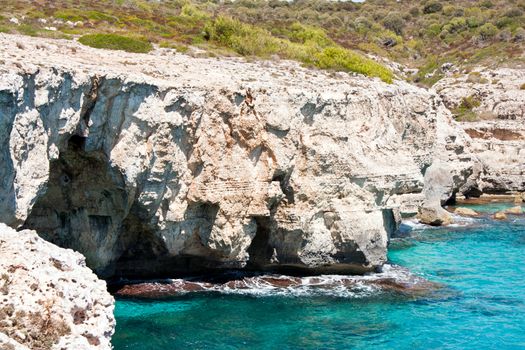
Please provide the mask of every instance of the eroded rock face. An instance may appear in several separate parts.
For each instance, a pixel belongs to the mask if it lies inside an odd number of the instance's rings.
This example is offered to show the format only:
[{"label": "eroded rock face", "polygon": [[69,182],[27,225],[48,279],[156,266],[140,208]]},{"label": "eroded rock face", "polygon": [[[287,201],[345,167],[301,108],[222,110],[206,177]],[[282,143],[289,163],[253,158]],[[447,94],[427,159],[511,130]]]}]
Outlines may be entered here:
[{"label": "eroded rock face", "polygon": [[461,123],[462,127],[472,140],[472,150],[483,164],[483,170],[477,185],[472,187],[474,190],[469,195],[478,196],[482,193],[505,193],[517,191],[525,191],[525,91],[522,87],[525,82],[525,70],[502,68],[493,70],[480,68],[473,73],[442,79],[433,87],[443,99],[446,106],[453,109],[460,105],[463,98],[468,98],[480,105],[473,108],[473,112],[478,116],[478,121]]},{"label": "eroded rock face", "polygon": [[113,313],[113,297],[106,291],[106,283],[100,280],[85,264],[84,257],[78,253],[57,247],[41,238],[33,231],[25,230],[18,232],[0,223],[0,349],[111,349],[110,340],[115,324]]},{"label": "eroded rock face", "polygon": [[[0,133],[0,156],[3,162],[0,190],[0,219],[15,227],[33,228],[48,240],[84,253],[90,266],[103,276],[137,276],[170,275],[222,268],[291,268],[314,272],[361,272],[373,270],[385,263],[388,235],[395,230],[401,213],[415,213],[420,204],[435,208],[462,189],[475,177],[474,161],[468,152],[469,137],[460,131],[437,96],[400,81],[393,85],[341,73],[335,75],[304,69],[293,63],[248,63],[235,59],[197,59],[175,54],[169,50],[158,50],[147,56],[91,49],[70,42],[56,41],[8,36],[0,38],[4,64],[0,71]],[[17,40],[24,40],[24,51],[15,46]],[[427,177],[435,180],[424,188]]]}]

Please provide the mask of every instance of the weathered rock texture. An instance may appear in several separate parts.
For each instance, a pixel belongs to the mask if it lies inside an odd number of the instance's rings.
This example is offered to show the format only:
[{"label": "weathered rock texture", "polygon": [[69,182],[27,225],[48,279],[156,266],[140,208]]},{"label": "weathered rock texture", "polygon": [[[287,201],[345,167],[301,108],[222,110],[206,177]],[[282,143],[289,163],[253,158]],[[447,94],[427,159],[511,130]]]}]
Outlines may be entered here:
[{"label": "weathered rock texture", "polygon": [[472,109],[478,116],[480,120],[475,122],[465,122],[461,123],[464,130],[472,139],[472,150],[478,157],[483,164],[483,171],[477,186],[471,195],[478,195],[482,193],[504,193],[514,191],[525,191],[525,70],[504,68],[492,70],[479,68],[473,73],[442,79],[434,87],[449,108],[455,109],[465,97],[479,102],[479,106]]},{"label": "weathered rock texture", "polygon": [[[402,82],[391,85],[362,77],[306,70],[293,63],[247,63],[237,59],[197,59],[179,55],[170,50],[156,50],[153,54],[139,55],[91,49],[72,42],[0,36],[3,64],[0,69],[0,156],[2,160],[0,192],[0,219],[15,227],[34,228],[49,241],[83,252],[89,265],[101,275],[148,276],[191,272],[213,268],[283,268],[306,269],[310,272],[362,272],[374,269],[385,263],[387,242],[399,219],[399,211],[415,213],[421,203],[436,209],[456,192],[468,188],[470,179],[476,175],[468,148],[468,137],[456,126],[438,96]],[[433,180],[431,186],[423,186],[426,178]]]},{"label": "weathered rock texture", "polygon": [[18,232],[0,223],[0,349],[111,349],[110,340],[115,324],[113,313],[113,298],[106,290],[106,283],[98,279],[96,275],[85,266],[85,259],[81,254],[57,247],[41,238],[33,231],[26,230]]}]

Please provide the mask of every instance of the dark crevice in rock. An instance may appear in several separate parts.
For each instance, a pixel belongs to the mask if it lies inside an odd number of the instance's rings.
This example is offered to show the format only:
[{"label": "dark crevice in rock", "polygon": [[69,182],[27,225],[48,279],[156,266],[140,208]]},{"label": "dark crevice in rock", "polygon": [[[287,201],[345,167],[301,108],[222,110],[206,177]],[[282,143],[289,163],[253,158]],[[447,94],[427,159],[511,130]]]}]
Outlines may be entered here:
[{"label": "dark crevice in rock", "polygon": [[394,234],[399,228],[399,222],[394,214],[394,210],[392,209],[383,209],[382,211],[383,221],[383,225],[388,236],[388,238],[392,237]]},{"label": "dark crevice in rock", "polygon": [[[90,89],[88,93],[84,95],[84,100],[80,110],[80,121],[77,127],[75,134],[72,138],[76,136],[80,137],[87,138],[89,132],[88,132],[91,115],[95,107],[97,100],[99,96],[99,90],[102,83],[102,79],[97,75],[91,78],[91,85]],[[84,149],[85,143],[85,139],[82,145],[82,149]]]},{"label": "dark crevice in rock", "polygon": [[463,194],[467,199],[470,198],[478,198],[484,193],[476,187],[473,187],[469,189],[465,192]]},{"label": "dark crevice in rock", "polygon": [[272,181],[278,181],[280,185],[281,190],[285,196],[286,200],[288,204],[294,204],[295,200],[294,194],[295,195],[293,187],[290,184],[290,178],[292,171],[277,171],[272,178]]},{"label": "dark crevice in rock", "polygon": [[71,136],[68,140],[67,147],[70,151],[83,151],[85,147],[87,138],[76,134]]},{"label": "dark crevice in rock", "polygon": [[247,251],[248,251],[250,257],[248,263],[247,267],[253,269],[261,268],[263,266],[269,264],[272,255],[273,249],[269,244],[270,236],[270,218],[266,217],[255,217],[257,228],[255,236],[252,240],[251,244]]},{"label": "dark crevice in rock", "polygon": [[455,205],[456,203],[456,199],[457,191],[454,191],[449,198],[445,201],[444,205]]},{"label": "dark crevice in rock", "polygon": [[12,221],[16,211],[16,198],[14,184],[14,165],[9,150],[9,141],[12,130],[16,112],[16,96],[5,91],[0,91],[0,164],[2,165],[0,168],[0,222],[4,222],[11,225],[17,225]]}]

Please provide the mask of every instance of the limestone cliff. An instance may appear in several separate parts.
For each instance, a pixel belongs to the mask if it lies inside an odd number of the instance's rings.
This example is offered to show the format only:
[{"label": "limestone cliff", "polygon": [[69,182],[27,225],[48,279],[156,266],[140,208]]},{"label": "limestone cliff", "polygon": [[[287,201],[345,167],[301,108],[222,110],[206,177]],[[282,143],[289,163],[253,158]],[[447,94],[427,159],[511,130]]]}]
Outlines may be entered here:
[{"label": "limestone cliff", "polygon": [[453,110],[459,106],[465,98],[469,98],[475,105],[472,111],[477,118],[477,121],[466,121],[461,123],[462,128],[472,139],[472,150],[479,158],[483,165],[483,171],[476,186],[472,187],[470,195],[478,196],[482,193],[506,193],[514,191],[525,191],[525,70],[504,68],[497,69],[479,68],[468,74],[459,75],[442,79],[433,87],[443,99],[445,104]]},{"label": "limestone cliff", "polygon": [[296,269],[312,272],[363,272],[379,268],[385,261],[389,235],[396,227],[400,213],[415,213],[421,204],[436,209],[456,192],[466,190],[476,174],[475,160],[468,152],[469,137],[458,128],[437,95],[399,81],[391,85],[362,77],[304,69],[292,62],[247,62],[237,59],[190,58],[167,49],[156,49],[152,54],[141,55],[92,49],[70,42],[0,35],[1,54],[0,81],[0,219],[14,227],[35,228],[45,239],[85,254],[88,264],[103,276],[137,276],[172,275],[219,268]]},{"label": "limestone cliff", "polygon": [[26,230],[18,232],[0,223],[0,349],[52,349],[56,350],[81,349],[111,349],[110,340],[115,324],[113,313],[113,297],[107,292],[105,282],[99,280],[85,265],[85,258],[78,253],[57,247],[41,238],[33,231]]}]

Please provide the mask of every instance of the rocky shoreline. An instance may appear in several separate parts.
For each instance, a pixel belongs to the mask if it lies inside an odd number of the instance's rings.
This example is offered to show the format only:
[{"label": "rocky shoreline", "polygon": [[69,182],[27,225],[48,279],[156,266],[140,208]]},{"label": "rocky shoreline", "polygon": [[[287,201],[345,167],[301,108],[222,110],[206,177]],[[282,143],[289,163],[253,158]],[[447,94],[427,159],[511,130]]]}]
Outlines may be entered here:
[{"label": "rocky shoreline", "polygon": [[[417,217],[422,224],[443,225],[452,223],[456,214],[475,218],[479,213],[447,206],[512,201],[520,208],[525,199],[525,130],[525,91],[520,88],[523,73],[506,70],[479,73],[492,84],[470,81],[464,76],[448,77],[428,91],[398,80],[391,84],[359,76],[306,69],[293,62],[247,62],[237,58],[193,58],[162,48],[143,55],[92,49],[71,41],[0,34],[0,142],[0,223],[0,238],[2,286],[0,345],[7,348],[108,349],[114,327],[113,300],[100,278],[117,280],[213,274],[214,278],[185,278],[159,282],[131,283],[119,287],[115,294],[124,297],[161,298],[199,292],[255,294],[259,291],[292,295],[339,292],[349,296],[376,292],[420,296],[441,288],[402,269],[386,264],[388,243],[405,217]],[[492,116],[489,120],[455,122],[452,111],[473,95],[479,101],[473,112]],[[497,214],[481,214],[499,219],[523,213],[516,208]],[[236,269],[240,275],[223,278],[222,272]],[[304,277],[282,276],[283,271]]]},{"label": "rocky shoreline", "polygon": [[200,277],[128,283],[113,287],[115,296],[123,298],[157,299],[181,296],[190,293],[208,293],[231,294],[258,296],[315,296],[356,297],[358,298],[376,296],[383,293],[392,293],[412,297],[427,296],[441,288],[439,284],[431,282],[411,273],[406,269],[399,266],[385,265],[382,272],[369,274],[362,276],[334,275],[304,276],[305,277],[273,274],[248,274],[240,272],[206,277]]},{"label": "rocky shoreline", "polygon": [[440,206],[458,193],[469,191],[475,183],[482,166],[469,148],[469,136],[462,131],[437,95],[399,80],[390,85],[376,79],[306,69],[292,62],[245,62],[238,59],[190,58],[165,48],[141,55],[87,48],[75,42],[0,35],[0,45],[7,48],[2,52],[0,108],[6,111],[1,123],[0,156],[6,165],[0,173],[7,180],[0,184],[0,220],[12,226],[33,229],[50,242],[84,253],[87,263],[100,277],[146,277],[226,269],[296,269],[301,272],[362,274],[380,268],[386,261],[388,238],[396,229],[402,216],[426,209],[433,217],[447,214]]}]

